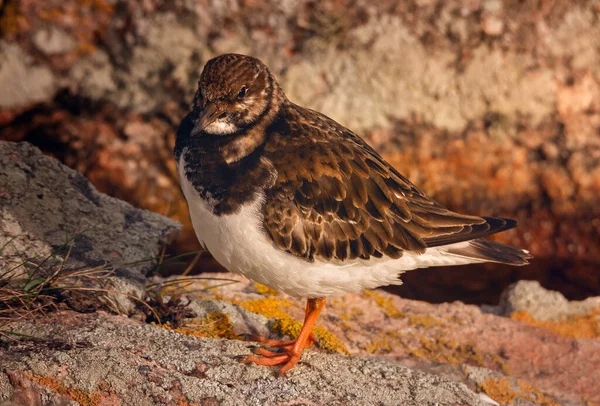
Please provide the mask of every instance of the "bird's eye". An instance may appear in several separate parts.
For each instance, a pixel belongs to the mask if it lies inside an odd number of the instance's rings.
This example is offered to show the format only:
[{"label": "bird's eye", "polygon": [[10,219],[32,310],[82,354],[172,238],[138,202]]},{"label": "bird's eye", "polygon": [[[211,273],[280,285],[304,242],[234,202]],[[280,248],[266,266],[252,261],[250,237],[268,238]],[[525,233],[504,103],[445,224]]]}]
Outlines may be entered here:
[{"label": "bird's eye", "polygon": [[218,118],[221,119],[225,118],[227,114],[225,113],[223,113],[219,115]]},{"label": "bird's eye", "polygon": [[247,89],[244,85],[244,87],[242,87],[238,94],[239,99],[240,98],[243,98],[246,94],[247,93]]}]

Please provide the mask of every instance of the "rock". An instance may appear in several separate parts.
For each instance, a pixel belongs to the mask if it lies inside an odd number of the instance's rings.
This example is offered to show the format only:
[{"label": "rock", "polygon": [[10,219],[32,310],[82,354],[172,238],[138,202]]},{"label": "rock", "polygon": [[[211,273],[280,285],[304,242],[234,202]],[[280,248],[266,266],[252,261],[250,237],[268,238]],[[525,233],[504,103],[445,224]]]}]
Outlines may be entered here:
[{"label": "rock", "polygon": [[[0,141],[0,166],[3,170],[0,174],[0,247],[3,247],[0,270],[12,269],[25,257],[39,264],[45,259],[60,262],[60,258],[68,257],[61,269],[63,273],[100,267],[112,271],[107,288],[121,292],[108,295],[117,309],[127,312],[131,311],[133,305],[125,294],[141,297],[146,281],[146,275],[155,265],[159,249],[173,239],[180,227],[178,223],[155,213],[137,209],[129,204],[99,193],[83,176],[41,153],[39,149],[27,143],[10,143]],[[15,272],[24,272],[24,268],[16,268]]]},{"label": "rock", "polygon": [[533,318],[540,321],[559,320],[565,320],[569,316],[586,314],[595,309],[600,308],[600,297],[589,298],[583,301],[568,301],[561,293],[545,289],[536,281],[519,281],[507,289],[502,296],[501,301],[498,307],[492,309],[498,314],[506,316],[510,316],[512,313],[525,311],[529,313]]},{"label": "rock", "polygon": [[197,318],[202,318],[215,313],[222,313],[227,315],[232,325],[231,329],[234,334],[239,335],[252,335],[265,336],[269,334],[268,319],[262,315],[251,312],[243,308],[236,304],[227,301],[219,300],[192,300],[189,307],[195,313]]},{"label": "rock", "polygon": [[[600,378],[600,320],[593,318],[587,322],[594,325],[586,338],[573,337],[570,330],[578,327],[568,321],[562,329],[537,324],[526,319],[521,321],[492,314],[488,310],[458,302],[437,305],[400,298],[380,290],[349,294],[329,300],[317,323],[317,335],[320,347],[349,353],[353,356],[375,356],[393,360],[411,368],[467,384],[472,389],[485,394],[502,405],[523,405],[525,401],[541,404],[582,404],[584,398],[593,403],[600,401],[600,389],[596,383]],[[247,310],[261,314],[269,319],[270,338],[280,338],[282,331],[293,335],[294,329],[279,328],[303,319],[305,302],[282,295],[278,295],[241,277],[229,274],[205,274],[206,278],[238,279],[238,283],[207,289],[211,280],[197,280],[179,292],[204,289],[204,300],[213,296],[236,304]],[[477,367],[478,374],[472,369],[465,372],[465,366]],[[547,299],[541,296],[542,303],[547,303]]]},{"label": "rock", "polygon": [[[175,249],[185,252],[198,249],[178,183],[171,152],[176,125],[187,112],[202,66],[210,57],[223,52],[245,52],[263,59],[276,75],[291,100],[322,111],[363,136],[396,167],[426,193],[452,209],[467,213],[513,217],[520,221],[520,228],[497,237],[503,241],[528,248],[536,259],[532,266],[517,269],[497,266],[446,269],[442,276],[427,271],[417,276],[408,275],[401,294],[430,301],[462,300],[473,303],[496,303],[502,290],[517,279],[534,279],[574,300],[600,294],[600,278],[595,270],[600,262],[600,207],[596,204],[600,172],[600,92],[600,53],[596,52],[600,29],[596,0],[506,3],[500,0],[384,2],[339,0],[278,2],[270,0],[240,2],[233,10],[220,3],[207,7],[202,3],[178,0],[170,7],[161,7],[157,1],[96,1],[82,6],[77,0],[48,0],[17,6],[9,1],[2,14],[3,50],[0,79],[10,89],[0,94],[0,139],[29,139],[88,177],[99,190],[143,208],[170,215],[186,225]],[[75,51],[49,56],[37,51],[36,33],[57,30],[77,40]],[[214,269],[213,264],[202,263],[200,269]]]},{"label": "rock", "polygon": [[313,350],[306,351],[300,364],[282,378],[275,377],[273,368],[242,364],[238,358],[250,354],[248,342],[190,337],[149,325],[139,325],[115,316],[57,314],[48,322],[13,324],[14,331],[37,337],[34,342],[27,339],[9,341],[1,338],[0,357],[4,360],[0,374],[0,400],[20,399],[26,389],[30,397],[53,402],[63,398],[83,404],[126,404],[132,406],[158,404],[210,404],[233,405],[319,404],[336,405],[348,404],[383,405],[487,405],[478,396],[464,385],[433,375],[411,370],[392,362],[371,358],[324,354]]},{"label": "rock", "polygon": [[25,53],[22,48],[15,44],[11,44],[0,40],[0,82],[2,85],[2,90],[0,93],[0,108],[20,108],[27,107],[38,102],[46,101],[52,98],[57,90],[58,84],[51,70],[46,66],[38,66],[33,62],[33,58]]},{"label": "rock", "polygon": [[54,55],[67,53],[73,51],[77,44],[74,38],[66,32],[54,26],[50,26],[49,28],[41,29],[35,32],[32,40],[37,49],[48,55]]},{"label": "rock", "polygon": [[502,33],[504,28],[504,24],[501,19],[494,16],[485,16],[482,20],[482,28],[485,33],[490,36],[500,36]]}]

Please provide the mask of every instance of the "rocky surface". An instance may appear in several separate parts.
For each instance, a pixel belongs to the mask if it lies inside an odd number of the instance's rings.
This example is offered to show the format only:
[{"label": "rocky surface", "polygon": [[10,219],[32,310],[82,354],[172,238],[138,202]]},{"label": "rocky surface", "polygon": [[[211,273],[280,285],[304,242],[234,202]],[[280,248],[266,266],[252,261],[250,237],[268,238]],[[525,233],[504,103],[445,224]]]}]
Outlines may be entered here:
[{"label": "rocky surface", "polygon": [[[590,298],[583,302],[569,302],[558,293],[545,290],[534,282],[521,282],[507,290],[499,306],[482,308],[457,302],[438,305],[400,298],[383,291],[367,291],[330,299],[315,329],[318,345],[305,352],[300,364],[281,379],[273,368],[241,364],[240,357],[250,354],[255,343],[242,340],[247,336],[294,337],[299,333],[305,302],[281,295],[266,287],[226,273],[164,279],[156,275],[146,278],[161,244],[168,240],[179,225],[159,215],[136,209],[130,205],[97,192],[82,176],[53,160],[29,144],[0,142],[0,164],[7,169],[0,174],[0,294],[6,297],[5,288],[24,275],[40,260],[49,262],[51,273],[59,275],[86,270],[111,269],[111,273],[95,274],[94,282],[111,285],[109,305],[103,297],[89,296],[84,309],[69,301],[69,293],[81,287],[84,279],[53,288],[46,311],[24,311],[11,319],[3,301],[0,305],[0,400],[2,406],[27,405],[141,405],[284,404],[529,405],[592,405],[600,402],[600,298]],[[64,245],[70,230],[79,230],[71,244]],[[21,293],[32,292],[27,283]]]},{"label": "rocky surface", "polygon": [[600,297],[595,297],[589,298],[583,301],[569,301],[559,292],[546,290],[536,281],[521,281],[516,284],[508,288],[503,294],[499,306],[488,308],[502,315],[509,316],[514,313],[521,312],[527,312],[535,319],[540,321],[563,320],[575,315],[584,315],[600,308]]},{"label": "rocky surface", "polygon": [[[137,1],[109,1],[51,0],[40,2],[9,0],[0,4],[0,80],[4,89],[0,98],[0,139],[29,140],[87,176],[102,191],[185,222],[185,228],[174,249],[184,253],[197,248],[180,192],[170,152],[177,124],[186,111],[204,61],[217,54],[233,51],[254,54],[271,66],[291,100],[322,111],[360,133],[391,162],[429,194],[454,209],[476,214],[512,216],[520,220],[521,227],[498,238],[529,248],[537,259],[531,267],[519,269],[491,266],[484,272],[474,267],[407,274],[401,294],[433,301],[458,300],[495,303],[506,286],[522,278],[535,279],[573,299],[600,294],[600,276],[595,272],[600,262],[600,209],[596,203],[600,180],[600,51],[600,6],[597,0],[539,2],[506,0],[475,0],[461,3],[436,0],[379,1],[375,4],[366,0],[278,2],[267,0],[241,2]],[[204,270],[214,265],[202,262]]]},{"label": "rocky surface", "polygon": [[0,352],[4,360],[0,380],[0,399],[26,400],[28,405],[55,404],[61,400],[74,400],[80,404],[106,405],[110,404],[145,405],[155,404],[250,405],[302,404],[333,405],[355,404],[406,405],[486,405],[479,397],[464,385],[436,376],[420,372],[383,360],[308,352],[300,365],[283,378],[276,378],[272,369],[243,364],[238,359],[250,353],[249,344],[241,341],[190,337],[149,325],[141,325],[130,320],[103,315],[85,316],[64,314],[48,323],[22,323],[14,327],[19,332],[36,336],[36,341],[5,342]]},{"label": "rocky surface", "polygon": [[123,293],[132,293],[138,297],[143,295],[146,282],[146,274],[155,267],[160,249],[174,238],[180,227],[178,223],[156,213],[136,208],[127,203],[100,193],[79,173],[42,154],[39,149],[27,143],[12,143],[0,141],[0,208],[0,273],[4,278],[10,269],[14,273],[25,272],[28,268],[19,265],[26,261],[39,264],[43,262],[49,267],[68,258],[61,267],[63,273],[100,267],[112,272],[103,281],[103,288],[118,291],[122,293],[108,293],[121,312],[127,313],[133,310],[132,304]]},{"label": "rocky surface", "polygon": [[[600,402],[600,389],[597,384],[600,373],[600,297],[586,301],[596,306],[583,307],[577,303],[566,304],[573,309],[578,308],[579,316],[574,318],[574,311],[567,314],[560,307],[548,308],[544,315],[555,322],[535,319],[537,306],[514,308],[514,312],[507,312],[507,303],[535,302],[546,303],[558,293],[536,288],[535,295],[531,294],[533,282],[523,281],[510,288],[502,305],[495,308],[466,305],[459,302],[436,305],[418,301],[403,299],[379,290],[351,294],[329,300],[318,323],[317,335],[323,348],[356,356],[378,356],[407,366],[462,382],[504,404],[517,404],[525,400],[539,404],[579,404]],[[209,274],[204,277],[234,279],[240,282],[207,290],[210,296],[234,303],[246,310],[264,315],[271,321],[268,325],[273,337],[297,334],[304,311],[304,301],[280,295],[264,287],[230,274]],[[222,283],[212,280],[198,280],[190,284],[169,285],[168,291],[179,294],[204,288],[202,298],[207,299],[206,287]],[[261,321],[238,322],[229,327],[236,331],[259,330],[264,328]],[[211,335],[215,330],[206,331],[195,322],[191,322],[188,327],[177,330],[186,334]],[[228,329],[221,325],[219,335]],[[527,313],[528,308],[534,310],[532,314]],[[509,317],[500,317],[499,312]],[[204,318],[201,324],[209,320]]]},{"label": "rocky surface", "polygon": [[[50,314],[43,319],[13,323],[9,329],[24,336],[0,339],[0,401],[10,399],[18,405],[67,404],[70,400],[82,405],[137,404],[308,404],[511,405],[592,405],[599,402],[600,330],[599,308],[594,309],[595,336],[576,338],[529,323],[480,311],[479,307],[455,303],[439,305],[403,299],[382,291],[367,292],[330,300],[317,324],[318,346],[306,351],[300,364],[283,378],[277,378],[275,369],[239,363],[242,357],[251,353],[254,343],[243,340],[240,334],[258,334],[275,338],[297,335],[304,302],[281,295],[232,275],[208,275],[212,279],[156,280],[156,289],[164,290],[164,302],[175,294],[191,312],[177,325],[149,325],[132,318],[103,313],[81,314],[70,311]],[[571,329],[578,329],[578,321],[564,320]],[[239,282],[223,286],[225,280]],[[517,285],[512,291],[524,291]]]}]

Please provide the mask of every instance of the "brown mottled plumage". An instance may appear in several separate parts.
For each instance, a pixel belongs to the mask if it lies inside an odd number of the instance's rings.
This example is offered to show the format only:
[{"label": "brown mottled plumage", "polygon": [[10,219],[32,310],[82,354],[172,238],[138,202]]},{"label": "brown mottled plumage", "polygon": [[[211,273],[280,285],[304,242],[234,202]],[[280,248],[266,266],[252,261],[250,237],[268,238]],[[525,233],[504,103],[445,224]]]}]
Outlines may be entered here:
[{"label": "brown mottled plumage", "polygon": [[430,199],[386,162],[358,136],[322,114],[288,103],[282,106],[281,121],[273,126],[264,147],[264,155],[277,170],[278,176],[273,186],[267,190],[264,208],[264,226],[276,245],[294,254],[312,261],[316,255],[327,260],[336,259],[340,260],[388,256],[399,259],[405,250],[424,252],[426,248],[455,243],[488,235],[514,227],[516,222],[507,219],[462,215],[448,210]]},{"label": "brown mottled plumage", "polygon": [[[249,361],[266,365],[284,364],[282,374],[296,363],[304,347],[310,344],[312,326],[327,294],[399,282],[398,275],[407,270],[420,267],[490,261],[516,265],[525,265],[530,257],[526,251],[486,240],[482,237],[515,227],[517,222],[509,219],[464,215],[450,211],[427,197],[359,137],[333,120],[315,111],[301,107],[289,101],[266,66],[255,58],[228,53],[207,62],[201,76],[192,111],[182,122],[178,132],[175,151],[184,190],[198,237],[225,267],[290,294],[310,296],[303,332],[297,341],[278,344],[286,350],[285,354],[261,351],[266,358],[249,357]],[[249,245],[259,247],[264,253],[248,250]]]}]

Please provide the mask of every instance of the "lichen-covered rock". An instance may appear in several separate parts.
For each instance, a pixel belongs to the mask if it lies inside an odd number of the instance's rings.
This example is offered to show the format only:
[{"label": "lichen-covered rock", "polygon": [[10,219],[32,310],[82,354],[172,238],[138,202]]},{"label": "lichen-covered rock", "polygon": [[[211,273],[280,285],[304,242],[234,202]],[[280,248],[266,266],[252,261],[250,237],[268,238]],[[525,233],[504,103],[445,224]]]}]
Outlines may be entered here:
[{"label": "lichen-covered rock", "polygon": [[568,301],[561,293],[545,289],[536,281],[520,281],[509,287],[503,294],[499,306],[491,308],[502,315],[507,316],[517,312],[527,312],[535,319],[539,321],[564,320],[573,315],[584,315],[596,309],[600,309],[600,297],[595,297],[589,298],[583,301]]},{"label": "lichen-covered rock", "polygon": [[[175,165],[170,154],[176,126],[187,111],[203,64],[211,57],[224,52],[249,53],[262,59],[275,73],[291,100],[322,111],[360,134],[428,194],[453,209],[474,214],[498,215],[517,218],[521,227],[498,237],[503,241],[528,248],[536,259],[530,267],[516,270],[498,266],[452,269],[439,277],[429,271],[407,275],[401,294],[431,301],[459,300],[495,303],[503,289],[518,277],[538,280],[574,299],[600,293],[600,278],[595,270],[600,262],[600,209],[596,203],[600,180],[600,58],[598,48],[600,9],[596,0],[539,2],[491,1],[450,2],[438,0],[416,1],[290,1],[256,0],[237,4],[172,1],[166,6],[156,1],[106,1],[50,0],[38,2],[6,1],[0,17],[0,83],[0,139],[30,140],[88,177],[100,190],[150,210],[166,213],[185,224],[175,249],[185,253],[198,247],[178,185]],[[214,266],[202,260],[201,267]]]},{"label": "lichen-covered rock", "polygon": [[[25,270],[17,266],[26,259],[38,264],[44,261],[68,258],[61,267],[62,273],[99,267],[112,270],[106,288],[116,291],[111,295],[119,310],[127,312],[132,309],[132,304],[127,298],[127,293],[141,298],[146,281],[146,274],[154,267],[160,248],[175,236],[180,227],[178,223],[158,214],[135,208],[129,204],[98,192],[83,176],[52,158],[43,155],[39,149],[26,142],[14,143],[0,141],[0,245],[2,252],[0,259],[0,273],[11,270],[18,273]],[[55,252],[57,256],[49,259]]]},{"label": "lichen-covered rock", "polygon": [[[329,299],[317,323],[318,346],[331,351],[359,356],[376,356],[399,362],[405,366],[465,383],[473,389],[484,393],[502,405],[523,405],[527,402],[543,405],[565,404],[574,405],[600,401],[600,340],[600,305],[578,319],[564,319],[548,324],[518,314],[504,317],[491,313],[489,309],[459,303],[432,304],[400,298],[380,290],[348,294],[342,297]],[[247,310],[260,314],[269,319],[270,338],[279,338],[283,335],[294,337],[299,331],[294,325],[304,318],[304,301],[285,296],[231,274],[207,274],[207,278],[238,279],[238,283],[211,288],[218,283],[209,279],[193,281],[178,293],[203,289],[204,299],[213,295],[223,300],[232,302]],[[466,371],[465,365],[478,368]]]},{"label": "lichen-covered rock", "polygon": [[379,405],[487,405],[479,396],[464,385],[433,375],[415,371],[388,361],[362,357],[348,357],[307,350],[301,362],[283,378],[277,378],[270,368],[240,363],[239,357],[250,354],[249,344],[241,341],[190,337],[149,325],[140,325],[119,317],[111,317],[101,314],[90,316],[65,313],[37,323],[17,323],[12,327],[20,333],[35,336],[35,340],[24,339],[8,341],[1,339],[0,356],[3,360],[0,376],[0,401],[8,399],[29,399],[29,405],[53,404],[62,400],[76,401],[80,404],[124,404],[133,406],[175,404],[266,405],[295,404],[340,405],[350,404]]}]

